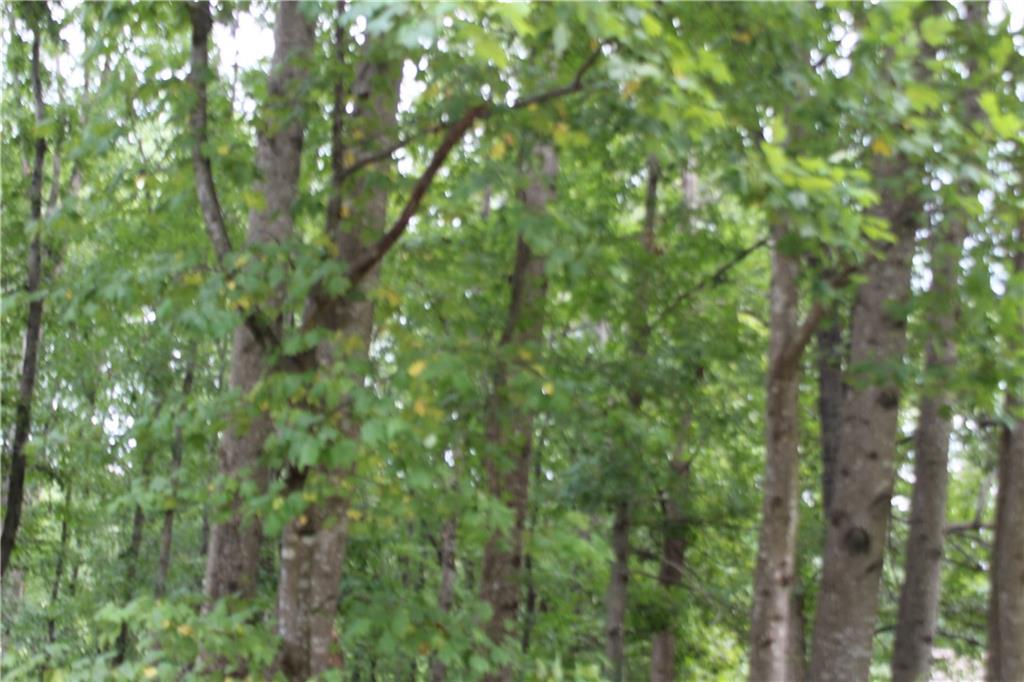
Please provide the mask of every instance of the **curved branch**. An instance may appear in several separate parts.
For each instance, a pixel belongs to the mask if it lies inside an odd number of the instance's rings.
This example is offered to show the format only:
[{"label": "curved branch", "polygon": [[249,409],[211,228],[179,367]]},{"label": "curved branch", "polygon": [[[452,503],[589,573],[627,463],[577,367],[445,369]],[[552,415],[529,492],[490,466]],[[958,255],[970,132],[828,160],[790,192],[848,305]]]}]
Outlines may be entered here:
[{"label": "curved branch", "polygon": [[202,211],[205,226],[218,260],[222,265],[226,256],[232,249],[213,178],[210,157],[202,150],[208,141],[207,130],[207,73],[209,68],[208,49],[209,36],[213,23],[209,2],[204,1],[189,3],[188,8],[192,30],[192,39],[189,80],[195,90],[196,100],[190,116],[190,126],[192,133],[192,159],[196,182],[197,197]]},{"label": "curved branch", "polygon": [[[427,191],[452,150],[476,120],[489,118],[498,113],[517,110],[533,105],[538,105],[583,89],[583,77],[595,64],[608,41],[601,43],[580,67],[569,84],[524,98],[507,107],[497,107],[486,101],[471,108],[450,126],[435,151],[428,166],[417,180],[411,194],[400,215],[385,234],[365,252],[361,259],[351,269],[349,277],[351,284],[355,285],[376,265],[401,237],[411,219],[416,213]],[[343,178],[354,172],[351,168],[363,167],[376,160],[385,158],[420,134],[416,134],[387,149],[358,161],[343,173]]]}]

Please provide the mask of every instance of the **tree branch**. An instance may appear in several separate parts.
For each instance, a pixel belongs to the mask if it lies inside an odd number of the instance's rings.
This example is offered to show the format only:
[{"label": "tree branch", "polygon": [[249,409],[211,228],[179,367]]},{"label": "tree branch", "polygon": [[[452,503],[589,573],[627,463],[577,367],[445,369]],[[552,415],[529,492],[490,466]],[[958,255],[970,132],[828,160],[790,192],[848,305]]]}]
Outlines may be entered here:
[{"label": "tree branch", "polygon": [[695,286],[681,292],[655,317],[651,324],[652,327],[658,325],[668,313],[672,311],[695,294],[710,286],[716,286],[723,281],[726,274],[749,256],[767,244],[768,238],[764,237],[748,247],[736,253],[734,257],[720,267],[716,271],[699,281]]},{"label": "tree branch", "polygon": [[213,23],[209,3],[203,0],[190,3],[188,7],[192,30],[192,39],[189,80],[194,88],[196,97],[195,105],[190,117],[190,125],[193,137],[192,144],[192,158],[198,199],[202,211],[205,227],[219,262],[222,266],[226,256],[232,249],[212,175],[211,161],[202,149],[207,143],[207,73],[209,68],[208,51],[208,40]]},{"label": "tree branch", "polygon": [[[427,191],[452,150],[476,120],[488,118],[497,113],[517,110],[531,105],[545,103],[559,97],[582,90],[584,75],[594,66],[606,43],[602,42],[578,70],[570,84],[524,98],[511,106],[498,108],[488,102],[478,104],[467,111],[449,127],[426,169],[417,180],[401,213],[391,227],[379,240],[366,250],[350,271],[349,278],[352,285],[357,284],[384,256],[394,245],[406,230],[411,219],[416,213]],[[403,145],[399,144],[376,154],[371,157],[385,158]],[[360,168],[373,161],[355,162]],[[342,177],[346,177],[355,171],[347,169]]]}]

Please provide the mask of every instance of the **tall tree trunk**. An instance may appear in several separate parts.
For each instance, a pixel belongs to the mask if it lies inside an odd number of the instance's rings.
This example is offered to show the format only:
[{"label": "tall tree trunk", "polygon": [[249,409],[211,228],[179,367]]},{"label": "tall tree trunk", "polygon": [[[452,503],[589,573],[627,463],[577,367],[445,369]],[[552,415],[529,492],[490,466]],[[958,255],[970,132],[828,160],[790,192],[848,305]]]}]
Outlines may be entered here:
[{"label": "tall tree trunk", "polygon": [[[662,550],[658,578],[659,584],[668,596],[681,583],[686,549],[686,521],[679,501],[689,475],[689,464],[677,454],[670,463],[669,484],[661,499],[663,521]],[[675,622],[670,618],[666,625],[652,633],[652,645],[650,682],[673,682],[677,679],[675,666],[676,634]],[[689,429],[689,415],[683,421],[682,437],[684,443]],[[677,453],[684,451],[681,445]]]},{"label": "tall tree trunk", "polygon": [[810,680],[866,680],[869,674],[878,595],[893,484],[899,398],[898,367],[902,361],[906,340],[905,300],[909,293],[911,259],[920,207],[915,178],[905,158],[899,155],[889,158],[877,156],[874,170],[881,197],[877,213],[888,221],[896,242],[874,245],[880,253],[869,260],[864,269],[865,282],[858,289],[852,311],[850,342],[850,373],[854,375],[843,401],[834,498],[826,534],[824,563],[815,621]]},{"label": "tall tree trunk", "polygon": [[958,220],[947,225],[943,233],[932,235],[932,281],[927,311],[929,338],[926,348],[926,371],[930,379],[921,398],[914,452],[914,481],[903,584],[900,598],[892,666],[893,682],[912,682],[929,679],[932,646],[938,621],[941,561],[943,552],[947,494],[947,471],[951,418],[952,394],[944,386],[948,385],[948,374],[956,361],[955,329],[958,315],[957,282],[965,230]]},{"label": "tall tree trunk", "polygon": [[[456,569],[456,535],[457,529],[455,516],[445,520],[442,530],[438,555],[441,571],[441,580],[438,592],[438,608],[443,614],[448,614],[453,606],[454,598],[455,581],[457,576]],[[430,663],[430,678],[432,682],[444,682],[447,678],[447,668],[438,657],[434,656]]]},{"label": "tall tree trunk", "polygon": [[818,403],[822,468],[822,495],[824,512],[827,519],[831,511],[834,494],[836,461],[839,447],[840,423],[840,412],[843,398],[842,351],[842,328],[838,311],[834,309],[829,312],[827,319],[816,334],[818,381],[819,392]]},{"label": "tall tree trunk", "polygon": [[[995,682],[1024,679],[1024,405],[1018,392],[1022,387],[1010,385],[1007,398],[1007,410],[1013,423],[1004,426],[999,456],[996,531],[990,573],[991,582],[988,621],[988,658],[987,663],[988,681]],[[1014,268],[1016,276],[1024,275],[1024,223],[1018,228]],[[1019,330],[1024,339],[1024,325]]]},{"label": "tall tree trunk", "polygon": [[799,498],[799,392],[802,347],[797,347],[799,290],[798,285],[799,264],[795,258],[784,253],[780,244],[789,231],[781,222],[773,229],[771,300],[771,332],[767,382],[766,417],[766,454],[761,525],[754,585],[754,602],[751,622],[749,679],[753,682],[788,682],[796,678],[791,651],[794,636],[793,587],[796,580],[796,539]]},{"label": "tall tree trunk", "polygon": [[[277,5],[275,49],[267,84],[269,105],[265,108],[256,150],[256,165],[259,176],[254,190],[265,199],[265,206],[250,211],[247,243],[253,245],[285,241],[291,235],[304,131],[304,102],[299,94],[308,77],[308,63],[313,41],[313,26],[294,1]],[[231,501],[229,519],[214,521],[210,534],[205,579],[205,611],[209,610],[224,597],[252,595],[256,587],[261,536],[260,519],[244,517],[243,500],[236,496]],[[244,427],[230,426],[222,439],[219,455],[220,474],[227,479],[251,479],[261,491],[267,485],[268,473],[259,461],[264,442],[273,429],[269,415],[261,413]],[[267,370],[265,352],[248,325],[240,325],[235,331],[231,358],[230,389],[248,395]],[[208,35],[212,26],[208,3],[201,3],[192,8],[193,27],[192,78],[199,93],[205,137],[205,109]],[[202,207],[209,226],[219,220],[219,207],[214,207],[206,181],[197,182]],[[211,230],[216,236],[213,240],[219,255],[223,257],[220,244],[227,243],[220,232]],[[195,121],[192,130],[199,137]]]},{"label": "tall tree trunk", "polygon": [[[29,246],[25,292],[30,296],[25,330],[21,372],[14,418],[14,433],[11,449],[11,464],[8,472],[7,495],[0,545],[0,576],[5,575],[14,549],[22,512],[26,466],[25,446],[31,432],[33,395],[35,389],[39,347],[42,326],[43,298],[35,296],[41,287],[42,257],[41,231],[43,170],[46,147],[46,140],[41,135],[35,139],[33,167],[29,192],[30,214],[27,230],[31,237]],[[36,26],[33,30],[31,73],[35,111],[35,121],[41,130],[46,114],[42,96],[40,57],[42,27]]]},{"label": "tall tree trunk", "polygon": [[[134,592],[138,561],[142,544],[145,522],[145,513],[141,505],[136,504],[134,509],[131,535],[129,544],[119,559],[125,568],[124,585],[124,601],[129,603]],[[116,652],[113,661],[115,665],[119,665],[125,661],[130,633],[127,622],[122,622],[118,638],[116,642]],[[152,451],[147,449],[144,454],[140,472],[142,481],[148,483],[149,479]]]},{"label": "tall tree trunk", "polygon": [[[321,463],[294,484],[301,487],[317,479],[330,492],[285,527],[282,539],[278,597],[278,631],[282,638],[282,670],[289,679],[303,680],[344,664],[335,626],[348,533],[348,496],[343,493],[353,465],[333,468]],[[363,151],[360,147],[345,149],[342,135],[346,94],[340,82],[335,85],[332,118],[332,181],[325,226],[341,257],[353,270],[363,258],[369,245],[379,238],[386,223],[388,200],[387,184],[361,173],[347,183],[343,157]],[[374,265],[361,279],[359,289],[340,298],[330,298],[317,289],[306,309],[304,326],[337,331],[356,345],[346,357],[340,357],[334,343],[325,343],[316,350],[316,362],[324,368],[344,361],[359,369],[367,362],[373,324],[373,302],[367,295],[376,283],[378,266]],[[399,80],[394,62],[374,61],[368,42],[363,49],[367,56],[349,93],[355,100],[355,110],[349,121],[359,135],[351,135],[369,149],[377,150],[391,141],[395,124]],[[358,439],[359,426],[349,398],[336,408],[336,420],[347,438]],[[344,60],[343,29],[340,20],[335,33],[336,58]]]},{"label": "tall tree trunk", "polygon": [[50,597],[50,608],[51,614],[47,621],[48,641],[53,644],[56,640],[56,621],[52,614],[56,609],[63,577],[69,543],[69,517],[71,513],[72,493],[71,483],[64,484],[65,492],[65,507],[61,522],[60,546],[56,563]]},{"label": "tall tree trunk", "polygon": [[612,682],[622,682],[625,678],[625,623],[627,608],[627,596],[629,576],[630,542],[630,506],[628,500],[620,500],[615,507],[611,539],[613,559],[606,597],[606,655],[609,667],[608,676]]},{"label": "tall tree trunk", "polygon": [[[177,503],[177,476],[181,465],[183,453],[183,435],[181,421],[183,410],[177,415],[178,421],[174,428],[173,440],[171,446],[171,462],[170,475],[172,483],[172,498],[175,505],[167,509],[164,513],[157,573],[154,590],[155,596],[164,597],[173,544],[173,529],[175,510]],[[183,381],[181,395],[183,400],[187,400],[191,392],[194,372],[194,356],[190,356]]]},{"label": "tall tree trunk", "polygon": [[[487,487],[490,494],[511,508],[514,514],[513,527],[506,531],[495,531],[485,546],[480,597],[491,606],[492,615],[485,631],[493,643],[501,645],[510,633],[510,625],[518,611],[521,571],[523,532],[527,511],[533,424],[532,415],[518,406],[508,392],[509,365],[499,358],[494,372],[492,393],[487,406],[487,439],[492,445],[493,453],[485,461]],[[516,247],[516,260],[511,279],[511,298],[505,325],[499,344],[499,355],[504,355],[510,347],[530,347],[537,352],[543,340],[543,322],[547,284],[544,259],[534,254],[520,235]],[[554,148],[548,144],[533,148],[533,166],[522,199],[528,210],[542,215],[553,198],[557,161]],[[506,668],[487,675],[485,679],[491,682],[508,682],[512,677],[512,669]]]}]

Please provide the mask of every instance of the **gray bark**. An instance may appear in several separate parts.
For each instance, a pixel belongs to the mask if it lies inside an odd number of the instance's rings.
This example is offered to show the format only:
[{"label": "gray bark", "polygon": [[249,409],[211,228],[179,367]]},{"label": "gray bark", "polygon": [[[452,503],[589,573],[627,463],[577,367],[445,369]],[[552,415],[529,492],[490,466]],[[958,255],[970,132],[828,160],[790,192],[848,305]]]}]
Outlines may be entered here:
[{"label": "gray bark", "polygon": [[958,314],[957,278],[965,231],[962,224],[951,222],[941,236],[935,234],[932,244],[932,282],[927,316],[929,335],[926,351],[926,371],[933,379],[921,398],[914,450],[914,482],[903,585],[900,598],[892,666],[893,682],[914,682],[929,679],[932,646],[938,621],[941,562],[943,553],[947,493],[947,468],[951,425],[952,393],[943,387],[957,357],[954,337]]},{"label": "gray bark", "polygon": [[[1004,426],[999,456],[996,530],[990,575],[991,582],[988,621],[988,646],[987,675],[989,682],[1002,682],[1024,679],[1024,406],[1018,392],[1021,388],[1019,380],[1016,387],[1011,384],[1007,398],[1007,409],[1013,422]],[[1018,227],[1014,269],[1017,276],[1024,274],[1024,224]],[[1024,327],[1019,338],[1024,338]]]},{"label": "gray bark", "polygon": [[797,347],[799,290],[798,285],[799,266],[795,258],[784,253],[778,243],[787,235],[787,228],[781,222],[773,231],[771,296],[771,329],[766,402],[766,454],[760,534],[754,584],[754,602],[751,622],[749,679],[753,682],[787,682],[798,678],[791,652],[796,629],[793,587],[796,580],[796,539],[799,497],[799,413],[800,357],[803,347]]},{"label": "gray bark", "polygon": [[[304,108],[300,93],[308,76],[308,62],[313,42],[313,26],[294,2],[278,4],[275,31],[275,49],[268,80],[269,105],[263,112],[264,119],[257,143],[256,164],[259,176],[254,189],[265,198],[265,207],[251,210],[249,217],[248,244],[282,242],[292,234],[292,212],[296,197],[304,130]],[[236,497],[231,502],[231,515],[227,520],[214,523],[210,533],[205,580],[206,611],[224,597],[251,595],[255,588],[262,535],[259,519],[243,519],[242,508],[244,501]],[[226,478],[251,478],[262,491],[269,475],[260,461],[263,444],[273,428],[269,417],[261,414],[244,428],[230,427],[223,436],[219,454],[220,474]],[[251,391],[267,369],[265,352],[247,324],[235,330],[231,359],[230,388],[244,395]]]},{"label": "gray bark", "polygon": [[[278,632],[282,639],[282,669],[289,679],[301,680],[344,665],[335,625],[348,533],[349,498],[341,492],[353,469],[349,466],[338,469],[322,464],[298,477],[292,486],[298,488],[314,478],[327,483],[326,490],[335,491],[311,506],[303,515],[287,524],[282,538],[278,598]],[[387,216],[388,186],[364,173],[347,178],[342,163],[346,151],[343,142],[344,93],[340,82],[335,86],[332,125],[332,184],[326,219],[327,232],[341,257],[353,271],[381,234]],[[358,342],[346,357],[339,357],[336,344],[326,343],[316,349],[316,363],[325,367],[345,361],[359,368],[367,359],[373,325],[373,302],[366,294],[376,285],[378,267],[376,263],[360,277],[357,289],[339,298],[328,297],[320,290],[314,291],[306,308],[304,326],[341,332],[344,338]],[[375,60],[369,42],[365,46],[366,57],[351,88],[357,107],[349,123],[358,130],[363,143],[377,149],[393,136],[398,93],[398,79],[394,63]],[[336,416],[347,438],[358,439],[359,427],[349,401],[344,401]],[[344,58],[341,28],[335,34],[337,58]]]},{"label": "gray bark", "polygon": [[630,506],[628,501],[624,500],[616,504],[611,539],[613,558],[612,567],[606,594],[606,655],[609,667],[608,676],[612,682],[622,682],[625,678],[625,624],[627,605],[629,574],[630,542]]},{"label": "gray bark", "polygon": [[[523,531],[527,512],[533,424],[532,415],[516,405],[508,394],[508,366],[500,360],[494,372],[492,393],[487,406],[487,438],[494,452],[485,463],[488,492],[513,510],[515,519],[512,528],[506,531],[495,531],[486,545],[481,580],[481,598],[490,605],[492,616],[485,629],[492,642],[501,645],[505,640],[518,611],[521,572]],[[517,241],[515,264],[511,278],[511,298],[505,325],[499,344],[503,347],[515,346],[536,348],[541,344],[546,293],[545,263],[543,258],[536,256],[520,235]],[[555,196],[554,184],[557,171],[557,160],[553,146],[543,145],[533,149],[533,165],[522,199],[528,210],[542,215]],[[512,669],[506,668],[485,676],[487,682],[507,682],[512,679]]]},{"label": "gray bark", "polygon": [[866,280],[857,290],[851,318],[849,389],[844,396],[834,498],[826,535],[823,572],[817,607],[809,680],[866,680],[869,674],[879,586],[889,519],[896,445],[899,387],[896,369],[902,362],[906,339],[905,301],[909,293],[911,258],[920,206],[914,185],[917,173],[910,173],[906,160],[900,155],[890,158],[876,157],[875,176],[882,197],[876,214],[888,220],[896,242],[875,245],[879,254],[870,259],[863,270]]}]

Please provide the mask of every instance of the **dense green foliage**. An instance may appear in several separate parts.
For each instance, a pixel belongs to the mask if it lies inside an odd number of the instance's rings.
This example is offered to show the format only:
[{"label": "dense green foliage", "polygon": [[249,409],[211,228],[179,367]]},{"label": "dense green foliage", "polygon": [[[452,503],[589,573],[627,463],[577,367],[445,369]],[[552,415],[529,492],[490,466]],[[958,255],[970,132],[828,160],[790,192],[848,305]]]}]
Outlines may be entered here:
[{"label": "dense green foliage", "polygon": [[[822,4],[371,3],[303,3],[318,28],[308,82],[302,84],[307,123],[293,237],[281,243],[245,247],[247,216],[265,201],[254,189],[256,136],[265,126],[267,60],[251,56],[274,24],[274,5],[218,3],[210,58],[208,154],[235,252],[220,266],[203,226],[191,156],[190,24],[184,3],[4,3],[3,103],[3,468],[8,470],[27,306],[34,296],[45,302],[21,524],[3,590],[3,679],[214,679],[195,663],[200,652],[243,659],[254,676],[275,663],[278,544],[284,528],[331,491],[334,479],[309,478],[300,490],[275,474],[267,487],[218,473],[217,448],[224,429],[268,413],[275,426],[261,457],[271,471],[322,466],[343,470],[349,527],[337,621],[345,667],[327,679],[426,680],[431,660],[445,663],[450,679],[472,680],[509,663],[524,680],[605,680],[605,624],[613,512],[624,501],[632,508],[625,679],[647,679],[653,632],[672,630],[678,680],[733,680],[745,675],[763,477],[771,247],[800,258],[803,301],[823,303],[843,321],[862,277],[856,269],[892,234],[875,210],[884,192],[921,193],[926,210],[918,229],[906,357],[897,365],[868,368],[902,383],[900,449],[872,672],[886,678],[903,567],[916,403],[938,384],[955,390],[948,524],[964,526],[947,536],[937,648],[954,674],[969,679],[984,668],[998,429],[1010,420],[1005,399],[1024,373],[1019,334],[1024,282],[1012,267],[1023,212],[1024,34],[997,2],[979,26],[963,20],[961,6]],[[394,162],[360,168],[364,188],[388,187],[391,224],[448,127],[483,97],[495,106],[455,147],[367,296],[376,303],[368,360],[341,334],[287,324],[281,347],[293,354],[328,342],[345,361],[303,372],[273,371],[248,395],[229,387],[231,333],[253,311],[298,321],[312,290],[347,291],[349,271],[323,226],[331,185],[331,108],[333,83],[352,84],[368,51],[403,73]],[[496,364],[509,368],[507,400],[535,418],[516,641],[491,643],[483,631],[491,610],[478,594],[484,551],[494,529],[514,526],[514,513],[488,493],[488,408]],[[237,494],[265,532],[255,596],[202,610],[207,539]],[[811,632],[825,534],[814,352],[804,356],[798,590]],[[966,216],[968,235],[959,275],[959,360],[946,376],[924,370],[929,309],[950,304],[929,296],[931,229],[953,213]],[[502,344],[518,235],[547,264],[543,342]],[[533,148],[546,143],[558,151],[555,197],[540,215],[520,203]],[[658,582],[667,495],[681,508],[686,550],[678,586]],[[458,531],[453,606],[439,606],[441,538],[450,519]],[[877,160],[906,158],[917,176],[904,187],[878,187],[873,174]],[[30,218],[31,170],[36,136],[46,139],[42,219]],[[44,120],[33,118],[31,31],[41,31]],[[652,160],[660,167],[653,249],[641,240]],[[43,250],[42,286],[24,292],[31,239],[39,234]],[[173,542],[165,588],[158,588],[162,530],[173,511]],[[511,106],[520,98],[574,84],[574,91],[528,107]],[[770,224],[783,212],[792,220],[786,243],[770,245]],[[346,27],[345,60],[334,59],[334,23]],[[343,403],[359,428],[355,439],[331,410]],[[650,329],[645,351],[637,353],[636,328]]]}]

